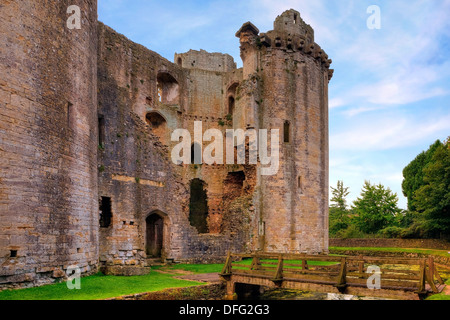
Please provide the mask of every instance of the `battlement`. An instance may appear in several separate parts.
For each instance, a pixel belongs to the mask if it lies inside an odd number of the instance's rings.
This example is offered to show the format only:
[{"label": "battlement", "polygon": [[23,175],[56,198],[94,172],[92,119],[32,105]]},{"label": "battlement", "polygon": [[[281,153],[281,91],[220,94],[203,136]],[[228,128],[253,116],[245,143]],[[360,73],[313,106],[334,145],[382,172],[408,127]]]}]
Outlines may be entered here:
[{"label": "battlement", "polygon": [[240,38],[241,46],[241,55],[244,61],[250,47],[264,48],[268,49],[283,50],[287,52],[301,52],[312,57],[327,69],[328,69],[329,79],[333,77],[333,70],[329,69],[332,63],[328,55],[314,40],[314,31],[311,26],[307,24],[302,20],[299,12],[295,10],[291,9],[277,17],[274,23],[274,29],[265,33],[260,33],[257,27],[250,22],[245,22],[236,34],[236,37]]},{"label": "battlement", "polygon": [[179,54],[175,53],[175,63],[181,67],[189,69],[200,69],[209,71],[222,72],[229,72],[234,70],[238,67],[234,61],[233,57],[227,54],[217,53],[210,53],[204,50],[196,51],[198,50],[191,50],[187,52]]},{"label": "battlement", "polygon": [[277,33],[287,34],[287,35],[292,37],[299,36],[307,40],[308,43],[314,43],[314,31],[312,27],[304,22],[300,15],[298,11],[291,9],[277,17],[274,23],[274,31]]}]

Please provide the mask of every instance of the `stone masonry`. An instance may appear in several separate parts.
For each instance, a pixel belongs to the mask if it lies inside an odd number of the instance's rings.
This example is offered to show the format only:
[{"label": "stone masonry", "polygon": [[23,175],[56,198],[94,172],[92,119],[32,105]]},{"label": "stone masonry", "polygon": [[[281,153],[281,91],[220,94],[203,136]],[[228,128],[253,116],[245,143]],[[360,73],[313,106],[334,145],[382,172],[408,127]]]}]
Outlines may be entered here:
[{"label": "stone masonry", "polygon": [[[290,10],[277,17],[272,31],[262,33],[249,21],[235,34],[239,38],[243,68],[238,69],[232,57],[226,54],[192,50],[176,55],[173,63],[97,21],[97,1],[4,0],[0,7],[0,289],[45,284],[66,276],[67,267],[77,265],[85,275],[101,270],[107,273],[128,275],[148,272],[148,266],[155,260],[204,263],[223,261],[228,251],[241,252],[328,253],[328,83],[332,76],[331,60],[314,40],[314,30],[302,20],[298,11]],[[270,177],[261,174],[262,164],[180,164],[171,162],[171,151],[180,141],[170,141],[174,129],[184,128],[193,133],[195,121],[202,121],[202,131],[218,129],[225,135],[226,129],[280,129],[280,163],[278,172]],[[67,29],[67,7],[77,5],[81,11],[81,29]],[[210,142],[196,143],[192,140],[192,151],[204,150]]]}]

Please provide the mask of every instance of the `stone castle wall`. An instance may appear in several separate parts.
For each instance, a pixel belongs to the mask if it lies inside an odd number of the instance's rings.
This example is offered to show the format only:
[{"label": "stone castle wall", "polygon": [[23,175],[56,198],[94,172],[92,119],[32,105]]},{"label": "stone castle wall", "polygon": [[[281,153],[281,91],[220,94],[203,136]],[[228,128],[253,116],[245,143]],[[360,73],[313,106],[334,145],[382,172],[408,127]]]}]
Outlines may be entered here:
[{"label": "stone castle wall", "polygon": [[50,282],[55,278],[63,277],[68,266],[77,264],[85,274],[95,271],[98,263],[97,172],[96,146],[97,134],[97,83],[96,79],[97,25],[97,1],[80,0],[76,2],[83,12],[81,30],[68,30],[67,25],[69,1],[24,0],[20,1],[2,1],[0,13],[0,41],[1,45],[0,66],[0,278],[0,286],[23,282],[39,284]]},{"label": "stone castle wall", "polygon": [[[274,30],[261,34],[253,24],[247,22],[236,35],[240,38],[243,68],[237,69],[232,56],[195,50],[176,55],[173,63],[97,21],[96,1],[78,0],[82,15],[82,30],[69,30],[66,26],[68,1],[7,1],[0,12],[0,43],[4,44],[0,58],[0,155],[0,287],[40,284],[64,277],[68,265],[78,265],[85,275],[98,269],[114,274],[136,274],[144,271],[152,256],[183,262],[221,262],[228,252],[250,252],[254,251],[326,253],[328,248],[328,82],[332,75],[331,61],[315,42],[313,29],[302,21],[298,12],[291,9],[276,19]],[[216,164],[173,164],[170,155],[177,142],[171,141],[171,133],[178,128],[188,129],[193,134],[195,121],[202,121],[202,133],[209,129],[217,129],[225,136],[226,129],[259,129],[280,129],[280,170],[273,176],[261,175],[262,165]],[[203,141],[201,146],[192,146],[205,148],[211,143]],[[197,222],[199,211],[205,221]],[[284,141],[285,130],[289,138]]]}]

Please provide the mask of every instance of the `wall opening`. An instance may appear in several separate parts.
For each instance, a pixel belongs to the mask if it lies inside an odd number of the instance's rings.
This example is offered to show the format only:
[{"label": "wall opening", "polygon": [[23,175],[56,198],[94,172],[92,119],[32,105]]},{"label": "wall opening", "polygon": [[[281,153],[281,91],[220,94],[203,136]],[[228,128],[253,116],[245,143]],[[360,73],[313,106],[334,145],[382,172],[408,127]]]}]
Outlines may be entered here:
[{"label": "wall opening", "polygon": [[146,253],[148,257],[152,257],[157,258],[161,257],[163,248],[164,224],[164,220],[158,213],[154,213],[149,215],[146,219]]},{"label": "wall opening", "polygon": [[189,219],[191,226],[195,227],[199,233],[208,233],[208,227],[207,223],[208,211],[207,194],[204,181],[198,179],[194,179],[191,181],[190,200],[189,208],[190,210]]},{"label": "wall opening", "polygon": [[235,104],[235,100],[233,96],[230,96],[228,100],[228,113],[229,115],[233,115],[234,114]]},{"label": "wall opening", "polygon": [[111,198],[109,197],[102,197],[101,196],[99,209],[100,217],[99,223],[101,228],[107,228],[111,225],[112,217],[112,209]]},{"label": "wall opening", "polygon": [[105,142],[105,120],[103,115],[99,115],[98,118],[98,142],[100,147],[103,147]]},{"label": "wall opening", "polygon": [[13,258],[17,257],[17,255],[18,251],[16,250],[10,250],[10,257]]},{"label": "wall opening", "polygon": [[72,122],[73,114],[73,104],[70,102],[68,102],[67,107],[67,124],[70,128]]},{"label": "wall opening", "polygon": [[200,145],[201,144],[195,143],[191,145],[191,164],[202,164],[202,149]]},{"label": "wall opening", "polygon": [[285,121],[284,124],[283,133],[284,131],[284,141],[285,143],[289,143],[290,141],[290,125],[289,121]]},{"label": "wall opening", "polygon": [[177,59],[177,63],[179,67],[180,66],[181,68],[182,64],[182,59],[180,57]]},{"label": "wall opening", "polygon": [[166,145],[167,139],[167,122],[163,116],[157,112],[150,112],[146,114],[146,122],[151,128],[153,133],[157,136],[158,136],[161,142]]},{"label": "wall opening", "polygon": [[301,194],[302,192],[303,194],[303,183],[302,178],[300,175],[298,178],[298,188]]},{"label": "wall opening", "polygon": [[234,83],[228,88],[227,93],[228,98],[227,105],[227,111],[229,115],[233,115],[233,114],[235,110],[235,99],[237,91],[237,89],[239,85],[239,83],[235,82],[237,83]]},{"label": "wall opening", "polygon": [[179,85],[175,78],[168,73],[160,72],[157,77],[158,98],[161,103],[166,104],[172,105],[179,104]]},{"label": "wall opening", "polygon": [[224,201],[227,202],[232,201],[237,198],[241,196],[242,196],[243,192],[244,182],[246,178],[245,174],[242,170],[237,172],[231,172],[229,173],[224,181]]},{"label": "wall opening", "polygon": [[296,12],[294,15],[294,22],[293,20],[294,24],[297,24],[297,17],[298,19]]}]

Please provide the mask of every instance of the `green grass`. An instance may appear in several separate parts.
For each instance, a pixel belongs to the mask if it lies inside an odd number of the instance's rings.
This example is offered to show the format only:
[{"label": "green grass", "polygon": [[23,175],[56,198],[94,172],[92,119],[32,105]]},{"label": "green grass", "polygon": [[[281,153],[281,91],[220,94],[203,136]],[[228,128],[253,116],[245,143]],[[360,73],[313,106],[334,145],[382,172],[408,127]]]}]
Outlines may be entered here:
[{"label": "green grass", "polygon": [[172,270],[182,270],[192,272],[196,274],[213,273],[219,273],[222,271],[224,264],[179,264],[175,265],[162,267],[158,267],[158,269],[164,268],[163,269],[164,271],[168,271],[169,272]]},{"label": "green grass", "polygon": [[81,279],[81,290],[69,290],[65,282],[61,283],[32,288],[13,290],[8,290],[0,292],[0,300],[93,300],[110,298],[139,293],[159,291],[168,288],[176,288],[193,286],[203,284],[199,282],[189,281],[176,279],[170,274],[159,273],[152,270],[150,274],[143,276],[120,277],[116,276],[107,276],[100,274],[87,277]]},{"label": "green grass", "polygon": [[395,252],[416,253],[420,253],[430,255],[434,255],[446,257],[450,257],[450,255],[447,250],[422,249],[416,248],[396,248],[376,247],[330,247],[329,250],[334,252],[351,251],[367,251],[390,252]]},{"label": "green grass", "polygon": [[[427,298],[426,300],[450,300],[450,295],[447,295],[443,293],[439,294],[433,295]],[[449,286],[450,286],[450,279],[446,281],[446,285]]]}]

